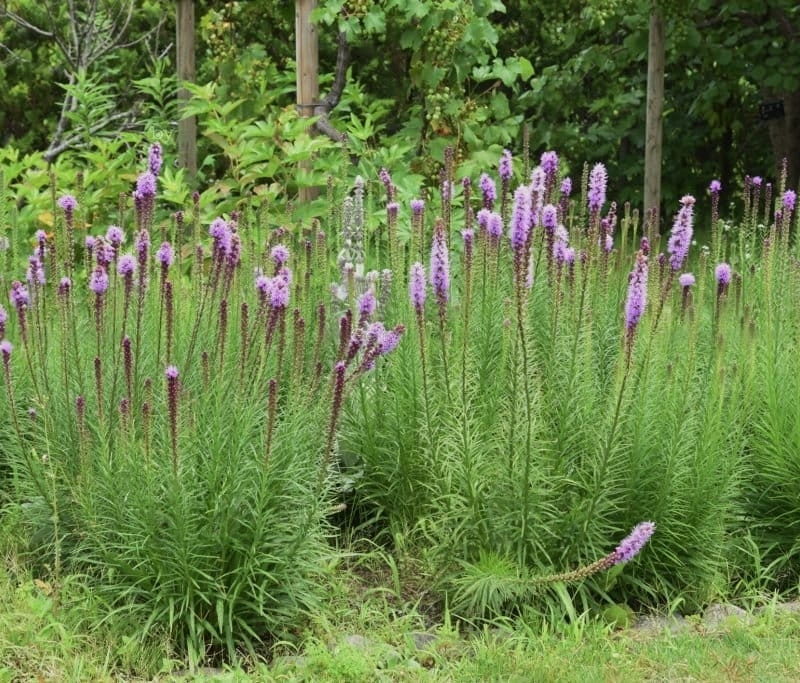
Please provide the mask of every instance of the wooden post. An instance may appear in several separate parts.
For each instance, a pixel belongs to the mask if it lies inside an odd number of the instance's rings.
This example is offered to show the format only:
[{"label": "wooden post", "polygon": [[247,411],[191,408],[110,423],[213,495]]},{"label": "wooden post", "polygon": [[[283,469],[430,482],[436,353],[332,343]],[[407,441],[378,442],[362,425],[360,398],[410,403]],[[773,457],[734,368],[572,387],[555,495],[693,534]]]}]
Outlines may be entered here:
[{"label": "wooden post", "polygon": [[[297,70],[296,74],[298,111],[301,117],[309,117],[314,115],[314,106],[319,98],[318,63],[318,41],[317,28],[311,20],[311,14],[317,5],[317,0],[296,0],[296,22],[295,26],[296,54]],[[309,187],[300,187],[298,198],[301,203],[314,199],[318,194],[317,188]],[[309,160],[299,164],[301,170],[309,170],[313,163]]]},{"label": "wooden post", "polygon": [[665,40],[664,18],[660,7],[655,2],[651,10],[649,32],[647,86],[645,150],[644,215],[652,208],[659,209],[660,203],[663,129],[662,122],[664,102]]},{"label": "wooden post", "polygon": [[[195,11],[194,0],[177,0],[176,11],[176,53],[177,75],[179,82],[195,82]],[[183,87],[178,89],[178,159],[181,168],[185,168],[190,184],[194,184],[197,171],[196,117],[181,118],[183,105],[190,97],[189,91]]]}]

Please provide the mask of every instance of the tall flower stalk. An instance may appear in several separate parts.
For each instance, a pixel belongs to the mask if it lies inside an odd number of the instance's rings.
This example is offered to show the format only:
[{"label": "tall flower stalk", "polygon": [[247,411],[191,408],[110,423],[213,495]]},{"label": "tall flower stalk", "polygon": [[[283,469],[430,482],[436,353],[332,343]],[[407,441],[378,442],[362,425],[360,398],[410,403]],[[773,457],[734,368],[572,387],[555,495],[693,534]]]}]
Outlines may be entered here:
[{"label": "tall flower stalk", "polygon": [[431,251],[430,271],[431,283],[437,301],[441,343],[441,352],[444,375],[445,390],[449,402],[450,399],[450,385],[447,352],[447,308],[450,292],[450,274],[449,255],[443,221],[437,221],[435,229]]}]

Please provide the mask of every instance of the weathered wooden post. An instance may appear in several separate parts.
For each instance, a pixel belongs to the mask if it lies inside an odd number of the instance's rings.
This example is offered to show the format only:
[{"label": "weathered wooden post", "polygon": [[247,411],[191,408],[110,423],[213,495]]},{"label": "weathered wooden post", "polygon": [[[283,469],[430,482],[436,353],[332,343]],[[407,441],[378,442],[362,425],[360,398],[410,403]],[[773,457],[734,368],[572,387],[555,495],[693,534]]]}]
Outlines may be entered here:
[{"label": "weathered wooden post", "polygon": [[[297,70],[296,74],[297,100],[299,114],[303,117],[309,117],[314,115],[314,107],[318,100],[319,96],[318,63],[318,41],[317,28],[311,20],[311,14],[317,5],[317,0],[296,0],[295,26],[296,54]],[[302,202],[314,199],[318,194],[317,188],[309,187],[300,187],[298,199]],[[300,170],[311,170],[312,162],[308,160],[299,163]]]},{"label": "weathered wooden post", "polygon": [[[195,11],[194,0],[177,0],[176,9],[176,55],[177,75],[179,82],[193,82],[195,78]],[[196,119],[194,116],[182,118],[183,105],[190,97],[189,91],[181,87],[178,91],[178,136],[177,140],[179,165],[186,170],[190,184],[194,184],[197,171]]]},{"label": "weathered wooden post", "polygon": [[663,124],[665,55],[665,35],[663,12],[655,1],[651,9],[649,29],[645,145],[644,216],[652,207],[658,211],[660,203],[662,154]]}]

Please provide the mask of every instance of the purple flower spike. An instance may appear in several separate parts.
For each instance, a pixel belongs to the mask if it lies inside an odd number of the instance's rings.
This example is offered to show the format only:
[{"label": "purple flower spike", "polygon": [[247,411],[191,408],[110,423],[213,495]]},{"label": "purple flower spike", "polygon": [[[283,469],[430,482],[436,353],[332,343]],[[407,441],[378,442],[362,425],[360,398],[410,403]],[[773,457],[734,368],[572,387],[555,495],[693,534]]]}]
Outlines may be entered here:
[{"label": "purple flower spike", "polygon": [[60,279],[58,290],[58,294],[64,296],[68,295],[72,287],[72,282],[70,278],[65,276]]},{"label": "purple flower spike", "polygon": [[682,206],[675,219],[668,244],[667,250],[670,255],[669,259],[672,270],[677,271],[681,269],[684,263],[690,247],[693,233],[693,208],[695,201],[694,197],[687,195],[681,199]]},{"label": "purple flower spike", "polygon": [[559,162],[558,156],[555,151],[545,151],[540,158],[540,165],[548,178],[552,178],[557,174]]},{"label": "purple flower spike", "polygon": [[90,289],[98,296],[102,296],[107,291],[109,284],[108,276],[106,270],[101,266],[97,266],[92,272],[89,283]]},{"label": "purple flower spike", "polygon": [[274,309],[285,309],[288,305],[289,301],[291,278],[291,271],[287,268],[282,268],[280,273],[273,278],[269,293],[270,295],[270,306]]},{"label": "purple flower spike", "polygon": [[498,165],[498,170],[500,178],[505,182],[509,182],[513,173],[513,160],[511,152],[506,149],[504,149]]},{"label": "purple flower spike", "polygon": [[487,233],[493,241],[497,241],[501,238],[503,231],[503,222],[502,217],[498,212],[490,212],[487,228]]},{"label": "purple flower spike", "polygon": [[551,204],[547,204],[542,208],[541,216],[542,226],[550,233],[554,232],[557,226],[557,208]]},{"label": "purple flower spike", "polygon": [[113,225],[108,228],[106,235],[106,239],[110,244],[116,248],[121,245],[125,238],[123,230],[119,227]]},{"label": "purple flower spike", "polygon": [[179,376],[179,372],[177,366],[171,365],[166,368],[165,373],[165,377],[169,380],[176,380]]},{"label": "purple flower spike", "polygon": [[480,177],[479,182],[479,186],[482,193],[483,203],[484,209],[491,210],[495,201],[497,196],[495,183],[491,177],[488,174],[484,173]]},{"label": "purple flower spike", "polygon": [[572,190],[572,182],[571,178],[567,177],[562,181],[561,188],[561,193],[562,197],[570,197]]},{"label": "purple flower spike", "polygon": [[94,236],[88,235],[85,238],[85,247],[90,256],[95,248],[97,240]]},{"label": "purple flower spike", "polygon": [[795,191],[791,190],[786,190],[783,195],[782,200],[782,204],[785,209],[789,211],[793,211],[796,205],[797,195]]},{"label": "purple flower spike", "polygon": [[630,337],[645,312],[647,301],[648,259],[641,251],[637,255],[635,267],[631,274],[625,308],[626,326]]},{"label": "purple flower spike", "polygon": [[156,253],[156,260],[164,267],[169,267],[173,264],[175,256],[174,250],[172,246],[169,242],[163,242]]},{"label": "purple flower spike", "polygon": [[415,216],[419,216],[423,211],[425,207],[425,202],[421,199],[412,199],[410,203],[411,208],[412,212]]},{"label": "purple flower spike", "polygon": [[627,562],[634,558],[642,549],[652,536],[656,527],[654,523],[650,522],[643,522],[636,525],[629,535],[619,544],[613,554],[613,564],[622,564]]},{"label": "purple flower spike", "polygon": [[27,289],[20,281],[14,281],[12,284],[9,296],[9,300],[16,309],[20,311],[26,308],[30,305],[30,297]]},{"label": "purple flower spike", "polygon": [[13,350],[13,346],[10,341],[6,340],[2,340],[0,343],[0,353],[2,353],[3,359],[6,364],[7,364],[10,358],[11,354]]},{"label": "purple flower spike", "polygon": [[443,225],[438,222],[434,235],[431,252],[430,267],[432,286],[438,302],[441,307],[448,301],[450,282],[449,255]]},{"label": "purple flower spike", "polygon": [[709,189],[710,194],[720,194],[722,187],[721,182],[715,179],[710,182]]},{"label": "purple flower spike", "polygon": [[732,270],[729,264],[724,262],[717,265],[715,269],[715,277],[718,283],[722,287],[727,287],[731,281],[732,277]]},{"label": "purple flower spike", "polygon": [[131,277],[135,271],[137,263],[135,258],[130,254],[124,254],[119,260],[117,266],[117,272],[122,277]]},{"label": "purple flower spike", "polygon": [[148,166],[150,173],[154,176],[158,176],[160,172],[163,163],[162,154],[162,148],[160,144],[156,142],[151,145],[149,151]]},{"label": "purple flower spike", "polygon": [[589,210],[593,212],[599,212],[603,206],[606,200],[607,180],[607,171],[605,166],[601,163],[596,163],[592,169],[589,176],[588,205]]},{"label": "purple flower spike", "polygon": [[411,267],[410,271],[409,286],[409,295],[411,303],[418,315],[423,313],[426,296],[426,279],[424,267],[421,263],[415,262]]},{"label": "purple flower spike", "polygon": [[685,288],[693,286],[695,284],[696,280],[695,276],[691,273],[683,273],[679,278],[679,282],[680,286]]},{"label": "purple flower spike", "polygon": [[752,185],[756,187],[760,187],[763,183],[763,179],[759,176],[754,176],[751,180]]},{"label": "purple flower spike", "polygon": [[154,174],[148,171],[138,176],[136,186],[136,196],[142,199],[155,197],[156,191],[156,178]]},{"label": "purple flower spike", "polygon": [[516,190],[515,195],[510,234],[511,246],[515,252],[520,253],[525,248],[530,230],[531,218],[531,204],[532,200],[530,188],[526,186],[521,186]]},{"label": "purple flower spike", "polygon": [[375,312],[377,303],[374,293],[371,288],[358,298],[358,309],[362,320],[366,320]]},{"label": "purple flower spike", "polygon": [[66,214],[71,215],[78,207],[78,203],[75,197],[71,195],[67,194],[59,198],[57,202],[58,205]]},{"label": "purple flower spike", "polygon": [[290,253],[287,247],[282,244],[278,244],[271,249],[270,255],[277,268],[284,266],[288,261]]}]

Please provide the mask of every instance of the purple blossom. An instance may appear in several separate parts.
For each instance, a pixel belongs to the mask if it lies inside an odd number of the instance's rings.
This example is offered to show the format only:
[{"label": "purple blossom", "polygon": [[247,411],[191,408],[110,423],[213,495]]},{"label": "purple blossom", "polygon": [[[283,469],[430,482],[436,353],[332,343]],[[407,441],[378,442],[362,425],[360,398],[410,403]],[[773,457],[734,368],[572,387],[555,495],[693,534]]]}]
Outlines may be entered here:
[{"label": "purple blossom", "polygon": [[136,187],[135,196],[140,199],[151,198],[155,197],[156,191],[156,178],[154,174],[148,171],[139,175],[136,182]]},{"label": "purple blossom", "polygon": [[538,195],[542,195],[546,188],[546,176],[541,166],[537,166],[531,171],[530,182],[530,190]]},{"label": "purple blossom", "polygon": [[119,227],[113,225],[108,228],[106,235],[106,239],[109,243],[115,247],[119,247],[121,245],[125,238],[123,230]]},{"label": "purple blossom", "polygon": [[124,254],[119,260],[117,266],[117,272],[122,277],[131,277],[135,271],[137,263],[133,255],[129,254]]},{"label": "purple blossom", "polygon": [[67,194],[59,198],[57,202],[58,205],[66,214],[71,215],[78,207],[78,203],[75,197],[71,195]]},{"label": "purple blossom", "polygon": [[717,194],[721,192],[722,186],[719,180],[714,179],[710,182],[709,189],[710,194]]},{"label": "purple blossom", "polygon": [[574,264],[575,258],[575,252],[574,248],[569,247],[564,249],[564,262],[568,264]]},{"label": "purple blossom", "polygon": [[696,280],[695,276],[691,273],[683,273],[678,279],[680,286],[685,288],[693,286],[695,284]]},{"label": "purple blossom", "polygon": [[288,248],[282,244],[277,244],[271,250],[270,255],[277,268],[284,266],[288,262],[290,254]]},{"label": "purple blossom", "polygon": [[513,250],[518,253],[522,252],[526,245],[531,225],[531,202],[532,200],[530,188],[526,186],[521,186],[516,190],[515,195],[511,226],[510,231],[510,239]]},{"label": "purple blossom", "polygon": [[431,283],[438,302],[440,306],[444,305],[448,299],[450,283],[449,256],[443,225],[439,223],[434,233],[430,261]]},{"label": "purple blossom", "polygon": [[70,278],[65,276],[60,279],[58,290],[58,294],[63,296],[68,295],[70,291],[72,286],[72,282]]},{"label": "purple blossom", "polygon": [[176,380],[179,376],[179,371],[177,367],[173,365],[171,365],[166,368],[165,373],[165,377],[169,380]]},{"label": "purple blossom", "polygon": [[796,205],[797,195],[795,191],[791,190],[786,190],[783,195],[782,200],[782,204],[785,209],[789,211],[793,211]]},{"label": "purple blossom", "polygon": [[636,258],[636,263],[630,277],[628,292],[625,308],[626,326],[630,336],[645,312],[647,301],[648,259],[643,253],[639,252]]},{"label": "purple blossom", "polygon": [[116,255],[116,252],[113,246],[101,238],[97,238],[95,244],[95,253],[97,265],[106,268],[112,263]]},{"label": "purple blossom", "polygon": [[499,162],[498,170],[500,178],[506,183],[510,181],[513,173],[513,160],[510,150],[504,149]]},{"label": "purple blossom", "polygon": [[693,233],[693,208],[695,201],[694,197],[687,195],[680,200],[682,205],[675,219],[668,244],[667,250],[670,255],[669,261],[673,271],[677,271],[681,269],[684,263],[690,247]]},{"label": "purple blossom", "polygon": [[426,279],[424,267],[421,263],[415,262],[411,267],[409,281],[409,295],[411,303],[417,313],[421,315],[423,311],[426,297]]},{"label": "purple blossom", "polygon": [[358,298],[358,307],[361,318],[365,320],[371,316],[375,311],[377,303],[373,290],[369,289]]},{"label": "purple blossom", "polygon": [[497,197],[495,182],[488,174],[484,173],[480,177],[479,182],[479,186],[482,193],[483,205],[485,209],[491,209]]},{"label": "purple blossom", "polygon": [[9,295],[9,299],[12,305],[19,311],[20,311],[26,308],[30,305],[30,297],[27,289],[20,281],[13,281]]},{"label": "purple blossom", "polygon": [[42,245],[42,244],[46,243],[47,239],[47,235],[45,231],[40,229],[35,232],[35,238],[38,244]]},{"label": "purple blossom", "polygon": [[109,285],[109,279],[106,270],[101,266],[97,266],[92,272],[89,282],[89,287],[97,296],[101,296],[106,293]]},{"label": "purple blossom", "polygon": [[715,277],[719,285],[725,287],[731,282],[732,276],[732,271],[731,266],[727,263],[724,262],[717,265],[715,269]]},{"label": "purple blossom", "polygon": [[380,335],[377,344],[377,352],[379,356],[384,356],[392,352],[398,345],[405,329],[403,325],[398,325],[392,330],[383,331],[385,332]]},{"label": "purple blossom", "polygon": [[474,230],[470,228],[471,229],[465,229],[461,231],[462,238],[465,244],[465,249],[471,247],[474,241]]},{"label": "purple blossom", "polygon": [[169,242],[163,242],[157,251],[155,257],[158,262],[164,267],[167,268],[171,266],[174,262],[175,254],[173,247]]},{"label": "purple blossom", "polygon": [[596,163],[590,172],[588,194],[588,207],[591,212],[599,212],[603,206],[606,200],[607,180],[607,171],[605,166],[601,163]]},{"label": "purple blossom", "polygon": [[503,223],[502,216],[496,212],[490,212],[487,227],[487,233],[493,241],[497,241],[501,238],[503,231]]},{"label": "purple blossom", "polygon": [[760,187],[763,183],[763,179],[759,176],[756,176],[751,179],[751,184],[756,187]]},{"label": "purple blossom", "polygon": [[545,151],[540,158],[540,164],[547,177],[553,177],[557,174],[559,162],[558,156],[555,151]]},{"label": "purple blossom", "polygon": [[399,211],[399,205],[396,201],[392,201],[387,203],[386,207],[387,213],[390,219],[396,219]]},{"label": "purple blossom", "polygon": [[285,267],[272,279],[269,289],[270,305],[273,309],[284,309],[288,306],[290,293],[291,277],[291,271]]},{"label": "purple blossom", "polygon": [[90,235],[86,235],[84,243],[86,249],[91,257],[91,255],[96,245],[96,241],[97,241],[95,237]]},{"label": "purple blossom", "polygon": [[655,524],[651,522],[643,522],[636,525],[629,535],[620,543],[613,553],[613,564],[622,564],[627,562],[635,557],[649,540],[655,531]]},{"label": "purple blossom", "polygon": [[562,181],[561,188],[561,193],[562,197],[570,197],[572,190],[572,183],[571,178],[567,177]]},{"label": "purple blossom", "polygon": [[556,230],[557,224],[557,209],[553,204],[548,204],[543,207],[541,214],[541,219],[542,225],[548,232],[552,233]]},{"label": "purple blossom", "polygon": [[421,199],[413,199],[410,201],[410,205],[413,215],[417,216],[421,215],[425,207],[425,202]]},{"label": "purple blossom", "polygon": [[259,293],[260,297],[264,300],[270,295],[272,284],[272,279],[262,274],[256,277],[255,282],[255,286]]},{"label": "purple blossom", "polygon": [[44,285],[46,281],[44,268],[42,263],[37,256],[34,255],[29,258],[29,265],[26,274],[26,278],[29,284],[36,286],[39,285]]},{"label": "purple blossom", "polygon": [[7,340],[2,340],[0,343],[0,353],[2,354],[4,362],[7,364],[13,350],[13,346],[11,342]]},{"label": "purple blossom", "polygon": [[151,145],[149,151],[148,166],[150,173],[154,176],[158,176],[160,172],[163,163],[162,154],[162,148],[160,144],[156,142]]}]

